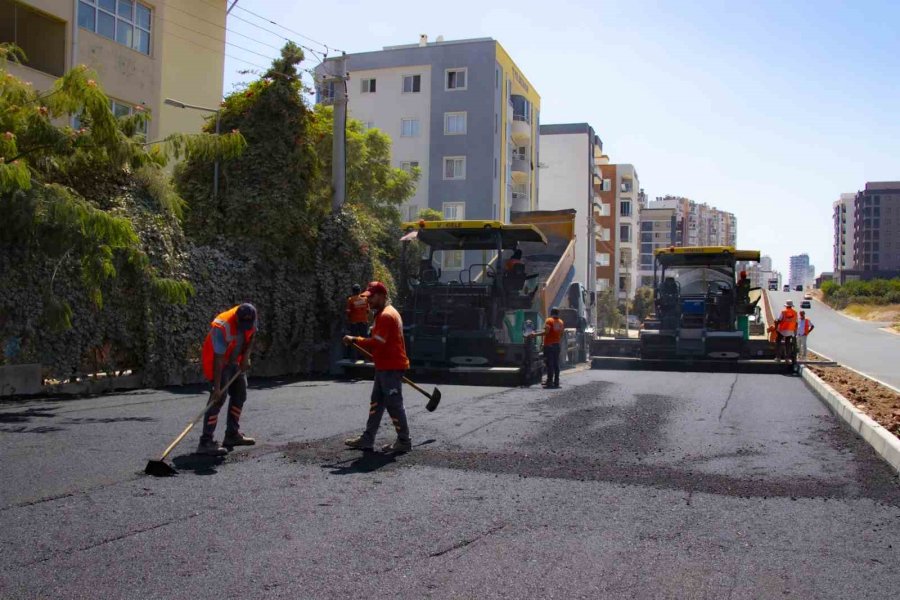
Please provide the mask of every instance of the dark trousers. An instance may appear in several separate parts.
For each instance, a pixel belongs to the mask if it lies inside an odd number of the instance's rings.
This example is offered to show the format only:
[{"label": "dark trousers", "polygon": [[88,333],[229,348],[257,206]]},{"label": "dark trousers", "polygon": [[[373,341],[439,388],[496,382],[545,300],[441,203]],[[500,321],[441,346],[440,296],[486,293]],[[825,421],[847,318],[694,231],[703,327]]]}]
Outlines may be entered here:
[{"label": "dark trousers", "polygon": [[[229,403],[229,407],[227,419],[226,435],[239,433],[239,422],[243,406],[246,400],[247,392],[247,383],[246,374],[240,374],[223,394],[219,401],[208,409],[205,415],[201,441],[211,440],[217,426],[218,416],[227,396]],[[224,368],[221,376],[223,385],[236,373],[237,365],[229,365]]]},{"label": "dark trousers", "polygon": [[[364,321],[359,323],[350,323],[348,327],[348,334],[352,336],[362,337],[366,337],[368,332],[368,324]],[[363,359],[364,357],[360,352],[351,346],[346,347],[346,358]]]},{"label": "dark trousers", "polygon": [[544,345],[544,355],[547,372],[547,384],[559,385],[560,371],[559,361],[560,355],[560,345],[557,344]]},{"label": "dark trousers", "polygon": [[376,371],[371,398],[369,415],[363,438],[368,444],[373,444],[385,410],[391,418],[399,440],[405,442],[410,440],[409,430],[402,397],[402,383],[403,371]]}]

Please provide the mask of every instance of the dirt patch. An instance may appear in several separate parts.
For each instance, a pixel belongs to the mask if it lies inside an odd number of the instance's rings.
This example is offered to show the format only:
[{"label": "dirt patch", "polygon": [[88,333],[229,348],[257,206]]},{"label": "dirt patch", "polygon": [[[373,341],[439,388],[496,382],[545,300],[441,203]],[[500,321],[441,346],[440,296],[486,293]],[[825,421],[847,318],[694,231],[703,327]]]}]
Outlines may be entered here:
[{"label": "dirt patch", "polygon": [[[809,366],[813,372],[846,398],[854,405],[883,426],[894,435],[900,437],[900,394],[866,377],[840,366],[834,367],[823,367]],[[810,352],[810,358],[814,360],[821,358]]]}]

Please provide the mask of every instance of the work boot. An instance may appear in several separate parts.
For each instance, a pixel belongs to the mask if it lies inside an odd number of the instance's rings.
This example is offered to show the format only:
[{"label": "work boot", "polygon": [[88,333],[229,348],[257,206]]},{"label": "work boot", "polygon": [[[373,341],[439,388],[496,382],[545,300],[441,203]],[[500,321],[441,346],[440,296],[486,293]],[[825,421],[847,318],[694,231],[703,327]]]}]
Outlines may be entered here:
[{"label": "work boot", "polygon": [[211,456],[223,456],[227,454],[227,450],[212,439],[206,440],[201,439],[198,446],[196,453],[200,455]]},{"label": "work boot", "polygon": [[345,445],[351,448],[360,450],[367,451],[373,450],[373,444],[365,440],[363,436],[358,436],[353,438],[347,439],[344,441]]},{"label": "work boot", "polygon": [[224,439],[222,445],[226,447],[244,446],[255,445],[256,441],[254,438],[246,436],[239,432],[235,433],[227,433]]},{"label": "work boot", "polygon": [[402,441],[398,439],[394,443],[385,445],[381,448],[382,452],[389,453],[405,453],[411,451],[412,445],[410,440]]}]

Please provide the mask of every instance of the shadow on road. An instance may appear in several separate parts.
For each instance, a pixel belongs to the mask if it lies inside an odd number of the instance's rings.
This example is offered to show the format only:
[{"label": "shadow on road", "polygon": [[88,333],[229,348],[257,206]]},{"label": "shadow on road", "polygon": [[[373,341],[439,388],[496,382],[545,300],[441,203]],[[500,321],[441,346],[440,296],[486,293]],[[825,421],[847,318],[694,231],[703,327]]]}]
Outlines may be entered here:
[{"label": "shadow on road", "polygon": [[34,418],[50,418],[56,416],[54,411],[56,407],[50,408],[31,408],[18,412],[6,412],[0,413],[0,423],[22,423],[29,422]]},{"label": "shadow on road", "polygon": [[223,463],[225,457],[206,456],[192,453],[191,454],[181,455],[174,458],[172,462],[176,469],[180,471],[191,471],[196,475],[213,475],[217,474],[217,467]]},{"label": "shadow on road", "polygon": [[[367,473],[373,472],[397,462],[397,457],[403,455],[396,453],[386,453],[370,451],[364,451],[360,457],[330,464],[321,465],[323,468],[332,469],[329,473],[333,475],[345,475]],[[413,448],[417,448],[435,443],[436,439],[429,439],[413,446]]]}]

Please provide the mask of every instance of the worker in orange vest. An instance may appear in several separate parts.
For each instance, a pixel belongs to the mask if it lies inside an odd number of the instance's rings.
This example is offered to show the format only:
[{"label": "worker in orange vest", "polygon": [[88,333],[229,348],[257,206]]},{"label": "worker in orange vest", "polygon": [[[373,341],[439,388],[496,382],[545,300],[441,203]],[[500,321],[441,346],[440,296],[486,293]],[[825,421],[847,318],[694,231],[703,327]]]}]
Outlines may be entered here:
[{"label": "worker in orange vest", "polygon": [[517,265],[524,264],[522,257],[522,249],[516,249],[513,253],[511,257],[505,262],[504,268],[506,272],[512,273]]},{"label": "worker in orange vest", "polygon": [[402,453],[410,451],[412,447],[409,429],[402,396],[402,382],[404,374],[410,364],[406,353],[402,319],[398,311],[389,304],[388,290],[382,282],[374,281],[369,283],[363,295],[368,297],[369,305],[376,313],[375,321],[370,337],[344,336],[343,343],[347,345],[356,344],[371,354],[375,369],[374,384],[370,400],[370,409],[365,431],[362,435],[345,440],[347,446],[365,451],[371,451],[385,410],[387,411],[394,425],[397,435],[396,442],[381,447],[383,452]]},{"label": "worker in orange vest", "polygon": [[[253,304],[244,303],[219,314],[212,322],[202,348],[202,363],[205,377],[212,383],[215,401],[205,413],[203,428],[197,452],[204,455],[219,456],[227,453],[226,447],[253,445],[255,440],[242,434],[239,428],[240,417],[247,393],[246,373],[251,367],[250,359],[258,326],[257,311]],[[221,447],[213,438],[226,393],[229,399],[229,408],[225,436]],[[241,373],[226,390],[221,387],[229,381],[237,372]]]},{"label": "worker in orange vest", "polygon": [[[353,284],[352,289],[353,295],[348,298],[345,312],[348,324],[348,333],[352,336],[364,337],[368,334],[369,311],[369,305],[368,298],[361,294],[361,288],[359,284]],[[353,352],[349,347],[348,351]]]},{"label": "worker in orange vest", "polygon": [[776,328],[781,342],[778,346],[776,353],[776,361],[780,362],[781,358],[787,359],[790,358],[787,346],[794,344],[794,340],[796,335],[798,316],[796,311],[793,307],[793,300],[788,300],[785,304],[784,308],[776,321]]},{"label": "worker in orange vest", "polygon": [[565,324],[559,317],[559,309],[555,307],[551,309],[550,316],[545,322],[544,331],[540,333],[531,333],[529,337],[544,336],[544,355],[547,372],[547,378],[543,386],[550,388],[556,388],[560,387],[559,381],[560,375],[559,357],[560,359],[562,335],[565,329]]}]

